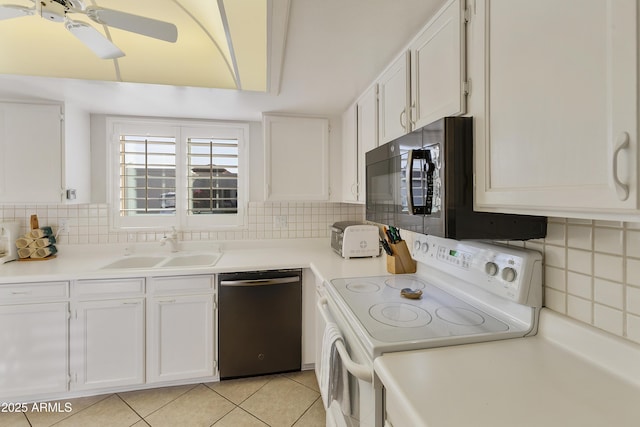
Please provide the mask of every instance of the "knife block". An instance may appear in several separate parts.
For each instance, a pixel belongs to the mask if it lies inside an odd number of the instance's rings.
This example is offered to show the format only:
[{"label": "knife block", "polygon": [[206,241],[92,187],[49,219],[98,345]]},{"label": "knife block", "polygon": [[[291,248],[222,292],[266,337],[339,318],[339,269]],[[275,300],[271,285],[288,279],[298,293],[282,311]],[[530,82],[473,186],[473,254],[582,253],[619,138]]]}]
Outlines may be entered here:
[{"label": "knife block", "polygon": [[403,239],[397,243],[390,243],[389,245],[394,255],[387,255],[387,272],[394,274],[415,273],[417,269],[416,261],[411,257],[405,241]]}]

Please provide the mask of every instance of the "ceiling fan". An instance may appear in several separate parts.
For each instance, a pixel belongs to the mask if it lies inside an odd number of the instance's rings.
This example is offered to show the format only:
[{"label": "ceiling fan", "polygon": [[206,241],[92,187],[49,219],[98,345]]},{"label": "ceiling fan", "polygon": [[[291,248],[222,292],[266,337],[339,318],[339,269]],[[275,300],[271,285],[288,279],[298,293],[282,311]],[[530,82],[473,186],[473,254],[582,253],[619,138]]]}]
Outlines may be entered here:
[{"label": "ceiling fan", "polygon": [[50,21],[63,23],[68,30],[98,56],[103,59],[112,59],[124,56],[126,54],[94,27],[84,22],[70,19],[67,14],[82,14],[98,24],[116,28],[173,43],[177,40],[177,29],[174,24],[116,10],[93,6],[85,6],[82,0],[31,0],[35,3],[33,8],[17,5],[0,5],[0,20],[3,20],[36,14]]}]

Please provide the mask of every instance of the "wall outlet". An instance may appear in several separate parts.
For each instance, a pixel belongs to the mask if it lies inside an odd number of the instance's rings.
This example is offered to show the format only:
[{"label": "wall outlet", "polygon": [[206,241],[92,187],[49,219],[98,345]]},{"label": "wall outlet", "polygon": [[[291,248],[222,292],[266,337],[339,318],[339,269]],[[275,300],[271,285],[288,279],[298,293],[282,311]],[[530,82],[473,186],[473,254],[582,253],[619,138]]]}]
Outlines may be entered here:
[{"label": "wall outlet", "polygon": [[58,221],[58,234],[61,233],[69,233],[69,222],[68,218],[59,218]]},{"label": "wall outlet", "polygon": [[285,214],[281,216],[274,216],[273,219],[273,225],[274,229],[278,230],[281,229],[287,229],[288,227],[288,218]]}]

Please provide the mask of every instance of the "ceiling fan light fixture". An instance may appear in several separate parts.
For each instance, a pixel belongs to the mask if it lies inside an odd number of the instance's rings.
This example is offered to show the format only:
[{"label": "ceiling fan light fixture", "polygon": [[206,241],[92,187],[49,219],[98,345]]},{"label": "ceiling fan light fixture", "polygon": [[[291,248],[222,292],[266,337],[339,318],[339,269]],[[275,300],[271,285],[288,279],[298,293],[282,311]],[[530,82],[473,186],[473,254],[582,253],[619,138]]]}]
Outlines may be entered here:
[{"label": "ceiling fan light fixture", "polygon": [[103,59],[114,59],[126,55],[121,50],[92,26],[83,22],[68,20],[67,21],[64,26],[75,36],[98,56]]}]

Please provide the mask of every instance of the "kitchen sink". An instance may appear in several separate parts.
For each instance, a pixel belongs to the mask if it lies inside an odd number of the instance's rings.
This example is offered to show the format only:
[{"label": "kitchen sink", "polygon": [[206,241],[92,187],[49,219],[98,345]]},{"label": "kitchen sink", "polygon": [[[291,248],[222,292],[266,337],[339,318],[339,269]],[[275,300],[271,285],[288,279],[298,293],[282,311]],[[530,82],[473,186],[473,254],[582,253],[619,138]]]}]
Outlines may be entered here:
[{"label": "kitchen sink", "polygon": [[157,265],[161,262],[166,259],[166,257],[160,256],[127,256],[129,257],[122,258],[108,264],[101,269],[122,269],[149,268],[153,267]]},{"label": "kitchen sink", "polygon": [[126,256],[101,267],[101,269],[140,269],[163,268],[194,267],[205,267],[214,265],[223,254],[219,252],[205,252],[203,253],[177,253],[166,256]]},{"label": "kitchen sink", "polygon": [[166,261],[157,266],[163,268],[172,267],[201,267],[214,265],[222,255],[221,253],[203,253],[199,254],[194,254],[182,255],[178,254],[168,257]]}]

